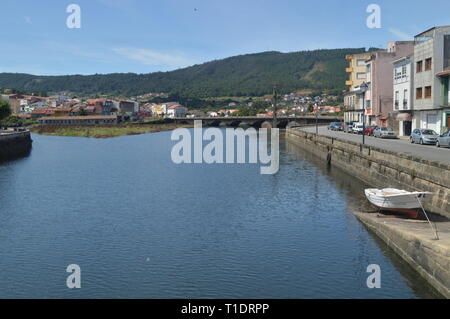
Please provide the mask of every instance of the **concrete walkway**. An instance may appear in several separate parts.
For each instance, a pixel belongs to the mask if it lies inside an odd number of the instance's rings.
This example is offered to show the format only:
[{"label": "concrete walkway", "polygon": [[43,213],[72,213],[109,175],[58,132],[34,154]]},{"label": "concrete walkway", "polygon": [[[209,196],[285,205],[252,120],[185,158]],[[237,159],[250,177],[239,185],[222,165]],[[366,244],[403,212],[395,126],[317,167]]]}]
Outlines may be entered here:
[{"label": "concrete walkway", "polygon": [[[365,139],[367,145],[384,149],[391,151],[408,154],[430,160],[450,163],[450,149],[446,148],[438,148],[432,145],[427,145],[411,144],[407,138],[403,138],[393,140],[387,139],[382,139],[366,136]],[[353,142],[362,143],[362,136],[343,132],[328,131],[326,126],[321,126],[319,129],[319,134],[322,135],[348,140]],[[314,133],[316,132],[315,127],[304,127],[303,130]]]},{"label": "concrete walkway", "polygon": [[435,234],[427,221],[395,218],[375,213],[367,213],[355,212],[356,217],[365,225],[382,239],[418,272],[446,298],[450,298],[450,221],[443,218],[434,221],[438,231],[439,240],[436,240]]}]

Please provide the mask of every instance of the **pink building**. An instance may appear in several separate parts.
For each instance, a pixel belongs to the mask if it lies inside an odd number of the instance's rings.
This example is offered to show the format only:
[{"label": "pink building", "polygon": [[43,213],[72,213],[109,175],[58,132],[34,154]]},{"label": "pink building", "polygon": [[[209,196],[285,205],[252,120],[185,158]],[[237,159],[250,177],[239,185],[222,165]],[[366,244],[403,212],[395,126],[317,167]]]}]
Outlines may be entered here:
[{"label": "pink building", "polygon": [[414,50],[414,41],[398,41],[396,42],[389,42],[387,50],[377,51],[372,53],[370,59],[366,61],[366,74],[368,89],[365,94],[365,107],[366,123],[371,125],[390,126],[398,131],[398,122],[393,112],[393,61],[398,60],[399,58],[413,54]]}]

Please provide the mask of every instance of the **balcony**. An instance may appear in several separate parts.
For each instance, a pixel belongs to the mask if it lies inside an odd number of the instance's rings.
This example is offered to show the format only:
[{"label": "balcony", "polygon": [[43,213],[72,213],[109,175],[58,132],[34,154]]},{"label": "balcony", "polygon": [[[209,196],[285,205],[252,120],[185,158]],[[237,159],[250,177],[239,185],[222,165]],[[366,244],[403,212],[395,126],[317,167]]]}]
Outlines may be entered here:
[{"label": "balcony", "polygon": [[346,73],[352,73],[353,72],[353,68],[352,67],[348,67],[347,69],[346,67]]}]

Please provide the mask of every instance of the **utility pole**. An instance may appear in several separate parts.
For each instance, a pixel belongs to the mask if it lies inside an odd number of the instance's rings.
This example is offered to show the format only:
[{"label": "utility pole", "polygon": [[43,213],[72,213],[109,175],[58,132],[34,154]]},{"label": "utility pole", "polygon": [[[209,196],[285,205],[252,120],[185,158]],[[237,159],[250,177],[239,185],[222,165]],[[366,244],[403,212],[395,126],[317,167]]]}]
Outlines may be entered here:
[{"label": "utility pole", "polygon": [[318,135],[319,134],[318,129],[318,113],[319,109],[317,105],[317,102],[314,106],[315,117],[316,131],[316,135]]},{"label": "utility pole", "polygon": [[360,89],[363,101],[362,102],[362,120],[363,124],[362,139],[362,143],[364,146],[365,142],[365,132],[366,126],[365,121],[366,123],[365,112],[365,96],[366,92],[368,89],[368,84],[365,82],[364,82],[360,85]]},{"label": "utility pole", "polygon": [[277,101],[278,97],[276,84],[275,86],[274,84],[273,93],[273,121],[272,128],[277,128]]}]

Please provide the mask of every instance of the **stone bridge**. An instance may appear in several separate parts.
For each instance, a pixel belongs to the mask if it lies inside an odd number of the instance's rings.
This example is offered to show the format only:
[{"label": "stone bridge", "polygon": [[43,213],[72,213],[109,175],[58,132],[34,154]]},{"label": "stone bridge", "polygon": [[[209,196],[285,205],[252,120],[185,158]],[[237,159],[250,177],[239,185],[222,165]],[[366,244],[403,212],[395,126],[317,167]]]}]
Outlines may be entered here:
[{"label": "stone bridge", "polygon": [[[231,127],[248,126],[257,128],[266,127],[272,127],[273,123],[273,118],[267,117],[258,117],[254,116],[242,117],[209,117],[187,118],[175,118],[171,119],[176,123],[181,124],[193,124],[194,121],[201,120],[203,126],[224,127]],[[283,128],[296,126],[300,126],[317,123],[322,125],[331,123],[332,122],[338,122],[343,121],[343,117],[329,116],[298,116],[294,117],[277,117],[277,128]]]}]

